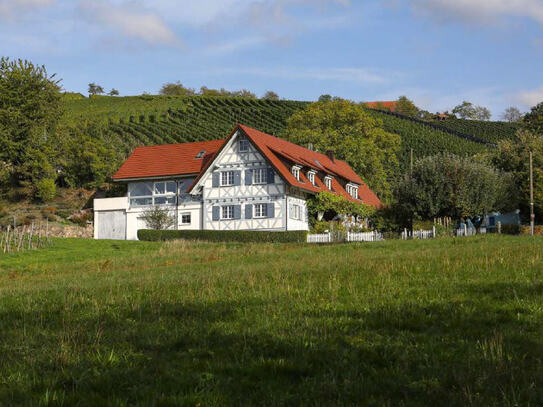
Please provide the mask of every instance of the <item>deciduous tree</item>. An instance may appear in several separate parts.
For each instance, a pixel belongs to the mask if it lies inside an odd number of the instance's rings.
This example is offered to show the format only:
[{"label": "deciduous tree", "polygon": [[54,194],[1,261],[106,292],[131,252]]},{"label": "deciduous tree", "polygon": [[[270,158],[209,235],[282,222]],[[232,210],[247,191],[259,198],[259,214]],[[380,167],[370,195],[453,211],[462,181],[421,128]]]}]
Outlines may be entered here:
[{"label": "deciduous tree", "polygon": [[61,108],[61,98],[59,82],[54,75],[50,75],[44,66],[38,66],[26,60],[11,60],[7,58],[0,58],[0,164],[4,186],[7,182],[11,185],[33,184],[35,188],[38,181],[44,178],[55,179],[54,163],[53,158],[55,154],[55,141],[54,132],[62,113]]},{"label": "deciduous tree", "polygon": [[401,139],[398,135],[389,133],[383,129],[381,121],[370,116],[365,108],[361,105],[344,100],[333,100],[328,102],[317,102],[310,105],[304,110],[296,113],[288,120],[287,128],[285,134],[286,138],[297,144],[304,145],[312,144],[318,151],[334,150],[337,157],[348,162],[353,168],[385,202],[391,198],[391,184],[399,166],[397,157],[401,144]]},{"label": "deciduous tree", "polygon": [[519,205],[522,214],[526,216],[529,212],[529,153],[533,152],[534,184],[534,192],[535,210],[537,218],[541,221],[543,214],[543,135],[533,133],[527,130],[519,130],[513,140],[506,139],[498,142],[498,148],[493,158],[493,162],[496,167],[504,171],[510,172],[513,176],[518,191]]},{"label": "deciduous tree", "polygon": [[472,217],[484,215],[494,210],[500,210],[514,206],[511,190],[512,186],[511,178],[483,162],[477,161],[472,158],[460,157],[449,154],[441,154],[420,159],[415,164],[412,171],[404,176],[397,189],[397,200],[402,207],[416,218],[429,219],[436,217],[448,216],[457,219],[461,217]]},{"label": "deciduous tree", "polygon": [[271,100],[275,101],[279,100],[279,96],[276,92],[272,91],[267,91],[262,98],[263,99],[267,100]]},{"label": "deciduous tree", "polygon": [[504,112],[502,115],[502,119],[509,122],[517,122],[521,121],[522,117],[522,113],[520,111],[517,107],[508,107]]},{"label": "deciduous tree", "polygon": [[543,136],[543,101],[537,105],[531,108],[531,111],[524,116],[523,121],[523,126],[528,130],[538,135]]},{"label": "deciduous tree", "polygon": [[418,117],[420,109],[410,100],[405,96],[400,96],[396,103],[395,111],[396,113],[411,117]]},{"label": "deciduous tree", "polygon": [[192,96],[196,94],[194,89],[183,86],[181,82],[179,81],[173,83],[165,83],[162,87],[159,92],[161,95],[174,96]]},{"label": "deciduous tree", "polygon": [[489,110],[485,107],[481,106],[476,106],[472,103],[468,101],[463,101],[462,104],[456,106],[452,111],[453,114],[458,115],[461,119],[480,120],[485,121],[491,119],[491,114]]},{"label": "deciduous tree", "polygon": [[96,95],[104,94],[105,92],[103,87],[93,82],[88,85],[88,91],[89,95],[93,96]]}]

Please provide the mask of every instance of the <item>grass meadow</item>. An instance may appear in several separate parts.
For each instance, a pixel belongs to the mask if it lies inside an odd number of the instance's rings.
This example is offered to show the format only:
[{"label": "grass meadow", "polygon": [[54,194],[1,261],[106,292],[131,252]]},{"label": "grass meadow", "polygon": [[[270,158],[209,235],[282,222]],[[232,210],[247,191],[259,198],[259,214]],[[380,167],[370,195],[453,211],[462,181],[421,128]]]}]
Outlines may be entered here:
[{"label": "grass meadow", "polygon": [[0,256],[0,405],[157,406],[293,405],[450,406],[534,406],[543,405],[543,238],[483,236],[470,238],[315,246],[288,244],[241,244],[124,242],[60,239],[46,249]]}]

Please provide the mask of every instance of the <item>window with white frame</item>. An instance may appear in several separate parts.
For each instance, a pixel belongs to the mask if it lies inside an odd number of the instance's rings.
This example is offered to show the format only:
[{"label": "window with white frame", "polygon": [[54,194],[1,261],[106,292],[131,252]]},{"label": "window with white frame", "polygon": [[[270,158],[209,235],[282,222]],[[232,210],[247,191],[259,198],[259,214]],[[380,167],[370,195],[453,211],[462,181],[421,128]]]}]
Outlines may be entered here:
[{"label": "window with white frame", "polygon": [[255,204],[254,207],[254,217],[257,218],[265,218],[267,215],[267,204],[263,203],[259,203],[261,204]]},{"label": "window with white frame", "polygon": [[249,151],[249,140],[247,139],[240,139],[239,144],[239,151],[241,152],[245,152]]},{"label": "window with white frame", "polygon": [[351,184],[347,184],[346,189],[349,195],[354,198],[357,199],[358,199],[358,186],[356,185]]},{"label": "window with white frame", "polygon": [[184,213],[182,214],[181,215],[181,223],[182,225],[186,225],[191,224],[191,213]]},{"label": "window with white frame", "polygon": [[326,176],[324,179],[325,184],[328,189],[331,190],[332,190],[332,178],[330,176]]},{"label": "window with white frame", "polygon": [[315,185],[315,174],[317,174],[313,171],[309,171],[308,174],[307,172],[308,178],[311,184]]},{"label": "window with white frame", "polygon": [[301,218],[301,206],[299,205],[294,204],[293,203],[292,208],[291,218],[296,220],[300,220]]},{"label": "window with white frame", "polygon": [[230,219],[234,219],[234,207],[233,205],[229,205],[227,206],[222,206],[221,209],[221,219],[227,220]]},{"label": "window with white frame", "polygon": [[172,205],[176,203],[177,185],[177,181],[158,181],[156,182],[142,182],[131,184],[129,189],[130,205],[135,206],[164,205]]},{"label": "window with white frame", "polygon": [[259,168],[253,170],[253,184],[265,184],[267,180],[266,179],[266,172],[267,172],[265,168]]},{"label": "window with white frame", "polygon": [[234,183],[234,171],[225,171],[221,172],[221,186],[232,186]]},{"label": "window with white frame", "polygon": [[300,167],[298,166],[293,166],[291,171],[292,171],[293,176],[298,180],[300,180]]}]

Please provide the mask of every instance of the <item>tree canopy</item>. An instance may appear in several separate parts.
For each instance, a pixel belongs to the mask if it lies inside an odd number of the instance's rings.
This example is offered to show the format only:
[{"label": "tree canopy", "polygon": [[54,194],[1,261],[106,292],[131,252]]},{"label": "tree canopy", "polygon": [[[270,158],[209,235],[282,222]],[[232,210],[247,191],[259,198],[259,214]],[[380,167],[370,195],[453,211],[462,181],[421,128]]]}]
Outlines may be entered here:
[{"label": "tree canopy", "polygon": [[535,214],[540,221],[543,216],[543,134],[535,134],[526,130],[520,130],[512,140],[507,139],[498,143],[498,148],[493,158],[494,165],[501,170],[511,173],[519,193],[519,206],[521,213],[525,215],[529,213],[529,159],[530,150],[533,154],[534,190]]},{"label": "tree canopy", "polygon": [[440,154],[419,159],[414,165],[412,172],[405,175],[397,190],[397,201],[405,210],[416,218],[425,219],[431,219],[435,217],[448,216],[453,218],[481,216],[495,210],[502,210],[514,205],[511,179],[488,164],[470,158],[457,156],[449,154]]},{"label": "tree canopy", "polygon": [[474,104],[468,101],[463,101],[462,104],[456,106],[451,112],[463,119],[478,120],[485,121],[490,120],[491,116],[491,112],[486,107],[473,105]]},{"label": "tree canopy", "polygon": [[502,119],[509,122],[513,123],[518,122],[522,120],[522,114],[518,108],[516,107],[508,107],[504,112],[502,115]]},{"label": "tree canopy", "polygon": [[396,113],[411,117],[419,117],[419,108],[410,100],[405,96],[400,96],[396,103],[395,111]]},{"label": "tree canopy", "polygon": [[309,105],[305,110],[297,112],[288,120],[285,135],[288,140],[299,145],[307,145],[311,143],[318,151],[334,150],[337,158],[347,161],[378,195],[385,202],[391,198],[391,184],[399,166],[397,155],[401,146],[401,138],[397,135],[384,131],[381,121],[370,116],[364,106],[345,100],[332,100],[327,102],[317,102]]},{"label": "tree canopy", "polygon": [[538,135],[543,135],[543,101],[537,105],[531,108],[531,111],[524,116],[523,120],[523,124],[526,129]]},{"label": "tree canopy", "polygon": [[272,91],[268,91],[263,95],[262,99],[267,100],[273,100],[275,101],[280,99],[278,94],[276,92]]},{"label": "tree canopy", "polygon": [[97,95],[104,94],[105,92],[103,87],[95,83],[90,83],[88,86],[88,91],[89,95]]},{"label": "tree canopy", "polygon": [[62,114],[59,81],[55,79],[55,75],[49,75],[45,67],[35,65],[27,60],[10,60],[6,58],[0,58],[0,182],[4,186],[8,185],[36,184],[40,180],[46,178],[55,178],[55,170],[52,163],[51,157],[56,155],[54,131]]},{"label": "tree canopy", "polygon": [[164,84],[159,91],[160,95],[175,96],[191,96],[196,94],[194,89],[183,86],[181,82],[179,81],[173,83],[169,82]]}]

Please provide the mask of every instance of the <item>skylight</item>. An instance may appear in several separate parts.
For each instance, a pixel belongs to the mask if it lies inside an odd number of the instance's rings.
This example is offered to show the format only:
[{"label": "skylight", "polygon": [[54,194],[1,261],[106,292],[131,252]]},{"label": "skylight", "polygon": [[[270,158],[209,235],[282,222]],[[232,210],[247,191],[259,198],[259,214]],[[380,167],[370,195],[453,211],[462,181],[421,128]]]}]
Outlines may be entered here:
[{"label": "skylight", "polygon": [[201,151],[197,154],[195,158],[200,159],[203,157],[206,151],[204,150]]}]

